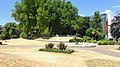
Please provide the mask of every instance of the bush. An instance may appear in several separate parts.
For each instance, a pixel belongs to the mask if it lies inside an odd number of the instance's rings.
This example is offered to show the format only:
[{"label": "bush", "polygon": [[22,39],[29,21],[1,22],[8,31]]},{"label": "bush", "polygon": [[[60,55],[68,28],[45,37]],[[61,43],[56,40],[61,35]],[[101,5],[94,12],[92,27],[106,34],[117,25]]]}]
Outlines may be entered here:
[{"label": "bush", "polygon": [[120,38],[118,38],[119,43],[120,42]]},{"label": "bush", "polygon": [[3,40],[5,39],[5,35],[4,34],[0,34],[0,39]]},{"label": "bush", "polygon": [[115,42],[113,41],[100,41],[99,40],[98,45],[115,45]]},{"label": "bush", "polygon": [[53,49],[48,48],[50,49],[39,49],[39,51],[45,51],[49,52],[62,53],[70,54],[76,51],[73,51],[75,50],[69,49],[64,51],[56,48],[51,48]]},{"label": "bush", "polygon": [[18,38],[18,36],[16,35],[12,35],[11,38]]},{"label": "bush", "polygon": [[119,41],[115,43],[117,44],[115,45],[120,45],[120,41]]},{"label": "bush", "polygon": [[108,45],[108,41],[100,41],[99,40],[98,45]]},{"label": "bush", "polygon": [[87,36],[84,36],[83,38],[83,42],[86,42],[87,40],[91,40],[91,37]]},{"label": "bush", "polygon": [[61,50],[66,50],[67,46],[67,44],[66,46],[63,42],[59,42],[61,43],[56,46]]},{"label": "bush", "polygon": [[117,49],[120,50],[120,47]]},{"label": "bush", "polygon": [[95,40],[90,40],[91,43],[97,43],[97,41]]},{"label": "bush", "polygon": [[51,48],[53,48],[55,44],[51,43],[49,43],[45,45],[45,47],[46,49]]},{"label": "bush", "polygon": [[20,35],[21,38],[27,38],[27,34],[24,32],[23,31]]},{"label": "bush", "polygon": [[79,42],[83,42],[83,39],[81,38],[80,37]]},{"label": "bush", "polygon": [[108,45],[115,45],[115,42],[113,41],[108,41]]},{"label": "bush", "polygon": [[69,42],[76,42],[76,40],[74,39],[70,39]]}]

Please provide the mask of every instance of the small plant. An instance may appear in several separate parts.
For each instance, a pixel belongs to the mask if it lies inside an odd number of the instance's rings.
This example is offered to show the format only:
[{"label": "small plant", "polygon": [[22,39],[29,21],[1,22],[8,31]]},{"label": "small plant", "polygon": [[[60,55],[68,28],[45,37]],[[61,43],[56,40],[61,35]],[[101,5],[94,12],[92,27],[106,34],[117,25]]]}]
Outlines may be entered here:
[{"label": "small plant", "polygon": [[76,42],[76,40],[74,39],[70,39],[69,42]]},{"label": "small plant", "polygon": [[45,47],[46,49],[51,48],[53,48],[55,44],[53,43],[49,43],[45,45]]},{"label": "small plant", "polygon": [[71,49],[65,49],[68,47],[62,42],[56,46],[59,48],[53,48],[55,44],[51,43],[50,43],[44,46],[46,47],[38,50],[40,51],[53,52],[58,53],[63,53],[70,54],[76,51]]},{"label": "small plant", "polygon": [[97,43],[97,41],[95,40],[90,40],[91,43]]},{"label": "small plant", "polygon": [[84,36],[83,39],[84,42],[88,41],[86,40],[91,40],[91,37],[87,36]]},{"label": "small plant", "polygon": [[83,38],[79,38],[79,42],[83,42]]},{"label": "small plant", "polygon": [[67,44],[66,46],[63,42],[59,42],[61,43],[56,46],[61,50],[66,50],[67,46]]},{"label": "small plant", "polygon": [[117,49],[120,50],[120,47]]},{"label": "small plant", "polygon": [[24,32],[23,31],[20,35],[21,38],[27,38],[27,34]]}]

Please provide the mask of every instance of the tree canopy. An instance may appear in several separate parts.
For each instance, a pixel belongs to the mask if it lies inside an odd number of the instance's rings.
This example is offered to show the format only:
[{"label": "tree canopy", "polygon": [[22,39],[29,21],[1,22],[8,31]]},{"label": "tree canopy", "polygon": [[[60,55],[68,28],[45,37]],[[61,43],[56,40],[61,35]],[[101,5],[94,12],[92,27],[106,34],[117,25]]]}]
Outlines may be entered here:
[{"label": "tree canopy", "polygon": [[[70,1],[60,0],[21,0],[21,2],[16,2],[15,5],[15,9],[13,9],[12,14],[12,18],[13,16],[18,23],[19,21],[19,25],[21,29],[21,30],[25,31],[27,33],[31,33],[38,34],[39,31],[39,35],[44,35],[49,34],[47,35],[54,34],[69,34],[74,33],[74,31],[76,28],[76,24],[75,20],[78,14],[78,9],[74,6],[72,5]],[[49,32],[51,33],[48,33]]]}]

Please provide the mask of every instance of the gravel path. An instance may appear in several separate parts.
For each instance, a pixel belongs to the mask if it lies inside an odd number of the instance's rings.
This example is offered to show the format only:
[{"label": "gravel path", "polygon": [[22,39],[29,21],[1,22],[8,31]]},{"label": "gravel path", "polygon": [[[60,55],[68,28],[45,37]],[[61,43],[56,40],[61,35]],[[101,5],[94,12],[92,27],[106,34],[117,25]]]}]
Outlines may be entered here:
[{"label": "gravel path", "polygon": [[78,49],[83,50],[88,50],[96,52],[107,55],[111,56],[118,57],[120,58],[120,52],[115,52],[111,51],[110,52],[111,48],[112,50],[115,45],[111,46],[113,45],[101,45],[103,46],[99,46],[92,48],[79,48],[75,47]]}]

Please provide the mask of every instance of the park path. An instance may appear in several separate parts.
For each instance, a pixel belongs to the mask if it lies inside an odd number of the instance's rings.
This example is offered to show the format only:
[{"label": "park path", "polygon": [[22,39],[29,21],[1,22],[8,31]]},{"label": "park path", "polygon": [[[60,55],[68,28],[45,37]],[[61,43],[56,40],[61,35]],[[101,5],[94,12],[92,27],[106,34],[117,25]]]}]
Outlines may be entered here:
[{"label": "park path", "polygon": [[116,45],[103,45],[99,46],[91,48],[83,48],[73,47],[80,50],[88,50],[92,51],[103,54],[111,56],[118,57],[120,58],[120,52],[115,52],[110,50],[114,48],[113,47]]}]

